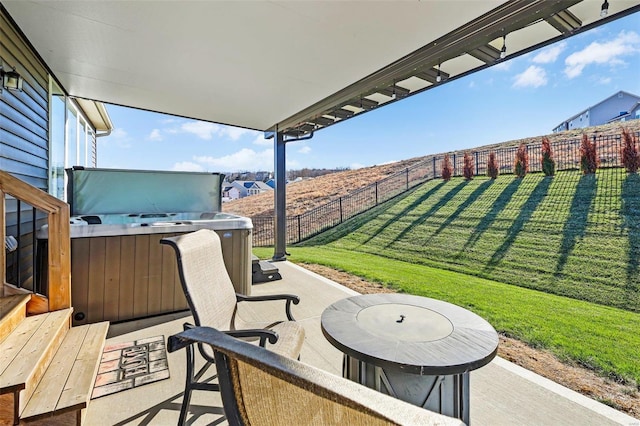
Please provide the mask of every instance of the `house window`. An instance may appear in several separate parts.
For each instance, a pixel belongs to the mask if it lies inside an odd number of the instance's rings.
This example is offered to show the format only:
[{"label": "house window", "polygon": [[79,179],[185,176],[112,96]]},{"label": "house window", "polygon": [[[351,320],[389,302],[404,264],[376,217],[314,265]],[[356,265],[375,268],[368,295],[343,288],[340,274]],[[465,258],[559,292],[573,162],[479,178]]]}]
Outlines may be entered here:
[{"label": "house window", "polygon": [[79,117],[78,142],[78,160],[77,165],[86,166],[87,164],[87,126],[85,120],[81,117]]},{"label": "house window", "polygon": [[65,191],[66,181],[65,169],[76,165],[85,166],[95,166],[95,155],[93,148],[95,141],[95,132],[88,121],[72,100],[68,99],[56,83],[51,79],[49,89],[50,97],[50,112],[49,127],[50,135],[49,158],[49,193],[62,200],[67,200]]},{"label": "house window", "polygon": [[49,121],[50,144],[49,149],[49,193],[54,196],[60,199],[64,199],[65,177],[64,167],[65,163],[65,115],[66,111],[65,98],[62,91],[53,80],[51,80],[49,93],[51,94],[50,100]]},{"label": "house window", "polygon": [[78,138],[78,121],[77,112],[68,101],[67,104],[66,129],[66,152],[65,167],[77,165],[78,150],[78,146],[77,142]]},{"label": "house window", "polygon": [[73,101],[67,98],[67,160],[65,164],[67,168],[75,166],[88,166],[92,165],[92,159],[90,153],[93,141],[95,137],[90,125],[87,120]]}]

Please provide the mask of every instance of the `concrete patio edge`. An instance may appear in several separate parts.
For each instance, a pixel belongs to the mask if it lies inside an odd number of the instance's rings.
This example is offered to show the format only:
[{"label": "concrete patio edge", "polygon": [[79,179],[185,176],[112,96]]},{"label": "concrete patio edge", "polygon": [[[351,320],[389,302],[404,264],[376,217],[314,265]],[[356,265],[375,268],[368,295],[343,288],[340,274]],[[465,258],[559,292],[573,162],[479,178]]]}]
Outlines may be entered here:
[{"label": "concrete patio edge", "polygon": [[496,357],[492,362],[501,367],[537,385],[557,394],[562,397],[567,399],[611,420],[624,425],[633,426],[640,426],[640,420],[630,416],[622,412],[579,393],[553,381],[500,357]]}]

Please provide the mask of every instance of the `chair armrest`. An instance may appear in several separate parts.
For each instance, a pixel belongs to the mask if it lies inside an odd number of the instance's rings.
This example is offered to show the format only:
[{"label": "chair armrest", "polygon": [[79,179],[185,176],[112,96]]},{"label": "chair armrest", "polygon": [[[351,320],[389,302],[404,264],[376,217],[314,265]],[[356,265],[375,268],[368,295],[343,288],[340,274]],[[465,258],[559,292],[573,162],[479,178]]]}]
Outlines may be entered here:
[{"label": "chair armrest", "polygon": [[[220,331],[230,336],[237,338],[243,338],[260,337],[260,346],[264,347],[267,340],[272,344],[276,343],[279,337],[276,331],[266,329],[245,329],[241,330],[234,330]],[[191,329],[197,328],[196,326],[190,323],[184,323],[183,328],[185,331]]]},{"label": "chair armrest", "polygon": [[260,346],[264,348],[267,339],[271,344],[275,344],[279,338],[278,334],[274,331],[266,329],[248,329],[244,330],[234,330],[222,331],[228,335],[237,338],[241,338],[260,337]]},{"label": "chair armrest", "polygon": [[245,301],[249,302],[262,301],[267,301],[286,300],[286,305],[285,307],[286,315],[289,321],[295,321],[295,320],[291,313],[291,303],[296,305],[300,302],[300,298],[298,296],[290,294],[276,294],[272,295],[252,296],[241,295],[236,293],[237,302],[241,302]]},{"label": "chair armrest", "polygon": [[[279,396],[284,395],[288,398],[281,405],[290,407],[300,393],[301,389],[326,401],[331,401],[335,407],[326,407],[332,416],[346,408],[370,415],[372,421],[378,420],[380,423],[391,424],[429,426],[465,426],[460,420],[441,415],[366,387],[357,383],[311,366],[239,340],[227,337],[217,330],[205,327],[200,327],[173,335],[168,338],[167,348],[169,353],[195,342],[211,345],[215,353],[220,383],[230,388],[233,384],[233,380],[221,381],[223,373],[229,370],[221,367],[229,359],[237,361],[254,368],[250,370],[245,369],[245,374],[255,374],[256,369],[261,373],[281,379],[283,388],[279,390]],[[249,382],[249,386],[243,386],[241,392],[250,392],[258,389]],[[279,410],[272,410],[268,415],[278,414]],[[260,385],[259,390],[265,389]]]}]

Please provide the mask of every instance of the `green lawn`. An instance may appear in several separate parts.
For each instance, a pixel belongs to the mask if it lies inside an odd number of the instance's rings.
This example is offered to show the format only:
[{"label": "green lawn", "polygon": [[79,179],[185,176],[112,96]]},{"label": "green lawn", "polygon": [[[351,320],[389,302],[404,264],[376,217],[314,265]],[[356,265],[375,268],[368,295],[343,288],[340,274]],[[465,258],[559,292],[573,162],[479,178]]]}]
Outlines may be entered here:
[{"label": "green lawn", "polygon": [[[430,297],[450,302],[469,309],[486,319],[499,331],[523,341],[535,347],[548,348],[562,359],[570,359],[610,377],[640,384],[640,314],[518,287],[463,274],[385,258],[378,256],[325,246],[310,247],[289,247],[290,261],[322,264],[357,275],[371,281],[383,283],[402,292]],[[255,252],[265,258],[273,253],[263,248]]]},{"label": "green lawn", "polygon": [[553,178],[546,178],[539,174],[531,174],[522,179],[515,179],[512,175],[499,177],[495,182],[482,177],[466,182],[458,178],[444,184],[441,180],[429,182],[401,198],[385,204],[302,244],[306,246],[324,245],[356,252],[375,254],[390,258],[464,273],[497,281],[629,310],[640,313],[640,175],[627,176],[622,169],[604,169],[595,176],[583,176],[577,171],[562,172]]},{"label": "green lawn", "polygon": [[[498,330],[535,346],[548,348],[561,357],[574,360],[610,376],[640,383],[640,214],[640,175],[628,176],[620,169],[606,169],[593,176],[583,176],[577,171],[563,172],[551,179],[533,173],[520,180],[510,175],[491,181],[481,177],[468,182],[458,179],[449,182],[433,181],[288,250],[292,261],[324,264],[406,292],[445,300],[468,308],[487,319]],[[255,249],[256,254],[266,258],[272,254],[272,249]]]}]

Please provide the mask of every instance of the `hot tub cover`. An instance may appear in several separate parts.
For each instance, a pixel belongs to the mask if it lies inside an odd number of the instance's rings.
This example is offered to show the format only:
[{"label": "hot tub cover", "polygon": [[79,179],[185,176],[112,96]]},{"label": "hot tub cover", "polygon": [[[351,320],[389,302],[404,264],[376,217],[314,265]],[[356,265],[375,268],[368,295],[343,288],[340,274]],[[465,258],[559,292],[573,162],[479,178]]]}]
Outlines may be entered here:
[{"label": "hot tub cover", "polygon": [[134,170],[74,167],[66,170],[68,176],[67,199],[70,204],[72,215],[140,213],[197,212],[221,212],[221,187],[224,175],[215,173]]}]

